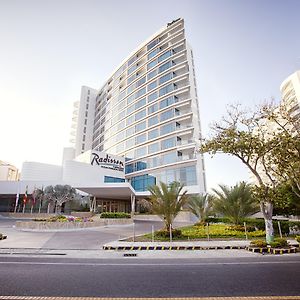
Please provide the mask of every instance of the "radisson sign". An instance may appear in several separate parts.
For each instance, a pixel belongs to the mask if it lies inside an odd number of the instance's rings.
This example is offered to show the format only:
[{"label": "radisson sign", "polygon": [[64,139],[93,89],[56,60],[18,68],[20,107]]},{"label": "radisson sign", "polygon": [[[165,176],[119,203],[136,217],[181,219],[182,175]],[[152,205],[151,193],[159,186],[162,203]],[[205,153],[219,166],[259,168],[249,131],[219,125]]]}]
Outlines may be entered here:
[{"label": "radisson sign", "polygon": [[109,155],[106,153],[102,152],[92,151],[91,154],[91,165],[97,165],[103,168],[105,168],[119,171],[124,172],[124,162],[125,164],[124,158],[115,156],[113,155]]}]

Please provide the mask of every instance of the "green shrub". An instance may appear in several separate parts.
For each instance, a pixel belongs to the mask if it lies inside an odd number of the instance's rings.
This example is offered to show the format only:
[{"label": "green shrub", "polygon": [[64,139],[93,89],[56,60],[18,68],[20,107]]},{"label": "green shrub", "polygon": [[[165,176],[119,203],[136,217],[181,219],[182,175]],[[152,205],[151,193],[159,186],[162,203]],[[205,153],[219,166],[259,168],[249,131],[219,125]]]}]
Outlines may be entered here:
[{"label": "green shrub", "polygon": [[296,236],[296,238],[295,238],[298,243],[300,244],[300,236]]},{"label": "green shrub", "polygon": [[[160,230],[156,232],[155,231],[155,236],[156,238],[160,238],[169,239],[170,235],[170,232],[166,230]],[[172,238],[176,239],[177,238],[181,238],[182,236],[182,231],[178,229],[172,229]]]},{"label": "green shrub", "polygon": [[269,245],[273,248],[286,248],[288,245],[288,243],[286,239],[282,238],[277,238],[273,241],[275,242],[270,242]]},{"label": "green shrub", "polygon": [[262,248],[267,247],[267,244],[265,240],[253,240],[250,242],[250,246],[255,247],[257,247]]},{"label": "green shrub", "polygon": [[122,212],[103,212],[102,214],[101,212],[100,218],[129,218],[131,217],[130,214]]},{"label": "green shrub", "polygon": [[220,223],[229,224],[230,222],[228,218],[224,218],[212,217],[207,217],[205,220],[206,223]]},{"label": "green shrub", "polygon": [[248,225],[250,227],[253,227],[257,229],[258,230],[265,230],[265,224],[264,219],[256,219],[246,218],[248,219],[244,219],[243,222],[245,222],[248,229]]}]

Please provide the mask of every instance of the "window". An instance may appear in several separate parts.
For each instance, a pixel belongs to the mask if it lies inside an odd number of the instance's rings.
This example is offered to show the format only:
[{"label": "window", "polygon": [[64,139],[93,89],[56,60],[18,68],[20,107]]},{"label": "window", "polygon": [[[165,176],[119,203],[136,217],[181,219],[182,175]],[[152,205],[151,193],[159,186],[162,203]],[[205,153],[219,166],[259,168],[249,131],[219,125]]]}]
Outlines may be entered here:
[{"label": "window", "polygon": [[140,123],[135,126],[136,128],[136,132],[138,132],[144,130],[146,127],[146,121],[144,121]]},{"label": "window", "polygon": [[125,174],[131,173],[134,172],[134,165],[133,164],[129,164],[125,166]]},{"label": "window", "polygon": [[154,50],[148,54],[148,60],[149,60],[156,55],[159,51],[159,49],[158,48]]},{"label": "window", "polygon": [[146,147],[142,147],[136,150],[136,157],[140,157],[146,155],[147,154],[147,150]]},{"label": "window", "polygon": [[174,90],[174,84],[170,84],[164,87],[159,90],[159,96],[162,96]]},{"label": "window", "polygon": [[160,131],[160,135],[164,135],[168,133],[173,132],[175,128],[174,127],[174,123],[168,123],[168,124],[161,126]]},{"label": "window", "polygon": [[146,78],[144,75],[144,77],[138,80],[136,84],[137,86],[138,87],[145,83],[146,82]]},{"label": "window", "polygon": [[135,132],[135,127],[134,126],[129,128],[126,130],[126,136],[128,137],[134,134]]},{"label": "window", "polygon": [[169,138],[165,140],[161,141],[161,146],[162,150],[174,147],[176,145],[176,141],[174,137],[170,138]]},{"label": "window", "polygon": [[151,94],[148,96],[148,102],[151,102],[158,98],[158,96],[157,92],[155,92]]},{"label": "window", "polygon": [[149,80],[155,76],[157,75],[157,70],[155,70],[151,71],[147,76],[148,81]]},{"label": "window", "polygon": [[128,75],[129,75],[135,70],[137,70],[135,69],[139,66],[138,65],[134,65],[128,69]]},{"label": "window", "polygon": [[146,135],[146,133],[145,133],[143,134],[142,134],[136,137],[136,144],[140,144],[145,142],[147,138]]},{"label": "window", "polygon": [[158,137],[159,135],[159,131],[158,129],[154,129],[148,132],[148,140],[150,140]]},{"label": "window", "polygon": [[155,81],[151,83],[147,86],[148,90],[149,91],[150,91],[157,87],[157,82]]},{"label": "window", "polygon": [[140,100],[135,104],[135,109],[137,109],[145,105],[146,103],[146,98],[144,98]]},{"label": "window", "polygon": [[127,114],[128,114],[132,113],[135,109],[135,105],[132,105],[128,107],[127,110]]},{"label": "window", "polygon": [[134,115],[133,115],[129,117],[128,117],[126,121],[127,126],[132,124],[134,121]]},{"label": "window", "polygon": [[173,163],[177,161],[177,156],[176,152],[172,152],[162,155],[162,164],[168,164]]},{"label": "window", "polygon": [[165,63],[159,67],[158,72],[159,73],[161,73],[168,69],[172,66],[171,62],[170,61],[166,63]]},{"label": "window", "polygon": [[156,178],[153,176],[146,174],[147,175],[138,176],[131,178],[131,184],[136,191],[146,191],[148,187],[156,184]]},{"label": "window", "polygon": [[136,98],[137,98],[145,94],[146,92],[146,88],[145,87],[141,89],[136,92]]},{"label": "window", "polygon": [[147,45],[147,51],[151,50],[156,44],[157,46],[157,44],[159,41],[159,39],[156,39],[152,41]]},{"label": "window", "polygon": [[148,119],[148,125],[149,127],[157,124],[158,122],[158,116],[156,116],[158,115],[154,116]]},{"label": "window", "polygon": [[104,176],[104,183],[116,183],[125,182],[125,179],[124,178],[120,178],[108,176]]},{"label": "window", "polygon": [[168,97],[160,101],[160,109],[162,109],[173,104],[174,102],[175,104],[175,99],[172,95],[171,97]]},{"label": "window", "polygon": [[170,50],[166,52],[158,57],[158,62],[160,62],[164,60],[172,55],[172,50]]},{"label": "window", "polygon": [[172,77],[172,73],[169,73],[159,78],[159,84],[162,84],[167,81],[171,79],[172,79],[173,75]]},{"label": "window", "polygon": [[125,143],[123,142],[119,144],[116,146],[116,152],[120,152],[124,151]]},{"label": "window", "polygon": [[145,117],[146,115],[146,109],[144,109],[135,114],[135,121],[137,121]]},{"label": "window", "polygon": [[148,114],[150,114],[156,112],[158,109],[158,104],[156,103],[148,107]]},{"label": "window", "polygon": [[135,139],[133,138],[129,138],[131,139],[127,139],[126,142],[126,148],[130,148],[134,146],[135,144]]},{"label": "window", "polygon": [[148,146],[148,152],[149,154],[152,153],[159,151],[159,142],[152,144]]},{"label": "window", "polygon": [[171,109],[169,110],[168,110],[160,114],[160,120],[161,122],[171,118],[174,116],[174,111],[175,110]]},{"label": "window", "polygon": [[153,60],[152,62],[148,63],[147,67],[147,71],[148,70],[152,68],[157,64],[157,60]]}]

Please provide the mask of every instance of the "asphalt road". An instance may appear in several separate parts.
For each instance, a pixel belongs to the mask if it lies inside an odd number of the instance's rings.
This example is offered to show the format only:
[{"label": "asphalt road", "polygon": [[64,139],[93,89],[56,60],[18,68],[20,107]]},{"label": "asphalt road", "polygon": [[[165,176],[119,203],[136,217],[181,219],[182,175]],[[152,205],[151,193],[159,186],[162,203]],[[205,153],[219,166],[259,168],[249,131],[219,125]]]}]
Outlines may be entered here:
[{"label": "asphalt road", "polygon": [[[8,236],[7,240],[1,242],[0,247],[5,248],[24,248],[59,249],[57,250],[66,249],[100,249],[105,243],[132,236],[133,234],[133,225],[119,225],[91,228],[79,230],[59,231],[54,232],[44,231],[37,232],[31,231],[23,231],[15,229],[14,226],[17,219],[6,218],[0,217],[0,232]],[[135,221],[135,235],[151,232],[152,226],[153,225],[155,230],[163,227],[163,223],[159,221]]]},{"label": "asphalt road", "polygon": [[158,260],[154,259],[148,260],[135,258],[84,260],[62,258],[10,257],[0,257],[0,296],[8,295],[31,296],[82,296],[115,297],[179,297],[224,296],[265,296],[269,295],[284,296],[300,296],[300,257],[296,255],[278,257],[270,256],[263,256],[247,258],[181,259]]}]

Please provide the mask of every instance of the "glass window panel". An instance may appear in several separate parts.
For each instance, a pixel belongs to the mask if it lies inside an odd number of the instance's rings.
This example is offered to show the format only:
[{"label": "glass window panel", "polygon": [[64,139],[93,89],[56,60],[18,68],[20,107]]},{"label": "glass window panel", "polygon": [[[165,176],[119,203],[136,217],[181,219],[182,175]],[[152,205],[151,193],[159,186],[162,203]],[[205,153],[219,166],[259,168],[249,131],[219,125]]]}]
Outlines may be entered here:
[{"label": "glass window panel", "polygon": [[154,116],[148,119],[148,125],[149,127],[157,124],[158,122],[158,116],[156,116],[158,115]]},{"label": "glass window panel", "polygon": [[132,105],[128,107],[127,110],[127,114],[128,114],[132,113],[135,109],[135,105]]},{"label": "glass window panel", "polygon": [[137,91],[136,95],[136,99],[137,98],[145,94],[146,92],[146,87],[143,88]]},{"label": "glass window panel", "polygon": [[126,142],[126,148],[129,148],[134,146],[135,144],[135,139],[133,138],[129,138],[131,139],[127,139]]},{"label": "glass window panel", "polygon": [[150,114],[156,112],[158,109],[158,103],[156,103],[148,107],[148,114]]},{"label": "glass window panel", "polygon": [[149,154],[152,153],[159,151],[159,142],[152,144],[148,146],[148,152]]},{"label": "glass window panel", "polygon": [[157,75],[157,70],[155,70],[151,71],[147,76],[148,81],[149,80],[155,76]]},{"label": "glass window panel", "polygon": [[148,132],[148,140],[150,140],[158,137],[159,135],[159,131],[156,127],[156,129],[154,129]]},{"label": "glass window panel", "polygon": [[164,60],[172,55],[172,51],[170,50],[164,53],[158,57],[158,62],[160,62]]},{"label": "glass window panel", "polygon": [[147,88],[148,88],[148,91],[150,91],[155,88],[157,87],[157,82],[155,81],[151,83],[150,83]]},{"label": "glass window panel", "polygon": [[145,147],[147,146],[136,149],[136,157],[140,157],[146,155],[147,153],[147,147]]},{"label": "glass window panel", "polygon": [[171,118],[174,116],[174,110],[172,109],[169,110],[164,112],[160,114],[160,120],[161,122]]},{"label": "glass window panel", "polygon": [[123,142],[119,144],[116,146],[116,151],[119,152],[124,151],[125,143]]},{"label": "glass window panel", "polygon": [[176,152],[169,152],[171,153],[163,154],[162,157],[162,164],[168,164],[173,163],[177,161],[177,156]]},{"label": "glass window panel", "polygon": [[162,65],[158,68],[158,73],[162,73],[163,72],[171,67],[171,62],[169,62],[171,61],[167,62]]},{"label": "glass window panel", "polygon": [[148,102],[151,102],[158,98],[158,96],[157,92],[155,92],[151,94],[148,96]]},{"label": "glass window panel", "polygon": [[127,126],[132,124],[134,121],[134,115],[133,115],[129,117],[128,117],[126,121]]},{"label": "glass window panel", "polygon": [[159,84],[162,84],[167,81],[171,79],[172,79],[173,75],[172,77],[172,73],[169,73],[159,78]]},{"label": "glass window panel", "polygon": [[146,133],[139,135],[136,137],[136,144],[144,143],[147,139]]},{"label": "glass window panel", "polygon": [[161,126],[160,131],[160,135],[163,135],[174,131],[175,129],[174,123],[168,123],[168,124]]},{"label": "glass window panel", "polygon": [[169,138],[165,140],[161,141],[161,146],[162,150],[170,148],[175,146],[176,144],[176,142],[175,137],[171,137],[173,138]]},{"label": "glass window panel", "polygon": [[146,103],[146,98],[144,98],[136,102],[135,107],[135,109],[137,109],[145,105]]},{"label": "glass window panel", "polygon": [[128,75],[130,75],[135,69],[136,71],[137,65],[136,64],[134,65],[128,69]]},{"label": "glass window panel", "polygon": [[149,60],[156,55],[159,51],[159,49],[158,48],[154,50],[148,54],[148,60]]},{"label": "glass window panel", "polygon": [[135,127],[134,126],[129,128],[126,130],[126,136],[128,137],[134,134],[135,132]]},{"label": "glass window panel", "polygon": [[141,78],[141,79],[137,81],[136,85],[137,87],[140,86],[146,82],[146,77],[145,77]]},{"label": "glass window panel", "polygon": [[170,84],[164,87],[159,90],[159,96],[162,96],[174,90],[174,84]]},{"label": "glass window panel", "polygon": [[157,60],[156,59],[151,62],[149,64],[148,62],[147,69],[148,70],[152,68],[157,64]]},{"label": "glass window panel", "polygon": [[175,99],[172,95],[171,97],[168,97],[160,101],[160,109],[162,109],[173,104],[174,102],[175,104]]},{"label": "glass window panel", "polygon": [[146,115],[146,109],[144,109],[142,110],[137,113],[136,112],[135,119],[137,121],[145,117]]},{"label": "glass window panel", "polygon": [[146,127],[146,121],[144,121],[140,123],[135,126],[136,128],[136,132],[138,132],[145,129]]},{"label": "glass window panel", "polygon": [[156,39],[152,41],[147,45],[147,51],[148,51],[154,47],[158,42],[160,40]]},{"label": "glass window panel", "polygon": [[125,172],[126,174],[134,172],[134,165],[133,164],[129,164],[125,166]]}]

